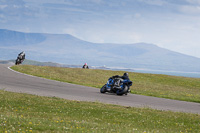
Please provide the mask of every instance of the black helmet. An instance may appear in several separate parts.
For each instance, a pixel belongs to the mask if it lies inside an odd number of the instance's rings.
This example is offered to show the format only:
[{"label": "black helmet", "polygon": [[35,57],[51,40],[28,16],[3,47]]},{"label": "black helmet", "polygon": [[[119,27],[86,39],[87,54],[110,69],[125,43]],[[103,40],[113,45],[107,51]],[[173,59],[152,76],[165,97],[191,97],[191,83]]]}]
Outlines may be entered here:
[{"label": "black helmet", "polygon": [[129,76],[128,73],[124,73],[123,77],[124,76],[128,76],[127,77]]}]

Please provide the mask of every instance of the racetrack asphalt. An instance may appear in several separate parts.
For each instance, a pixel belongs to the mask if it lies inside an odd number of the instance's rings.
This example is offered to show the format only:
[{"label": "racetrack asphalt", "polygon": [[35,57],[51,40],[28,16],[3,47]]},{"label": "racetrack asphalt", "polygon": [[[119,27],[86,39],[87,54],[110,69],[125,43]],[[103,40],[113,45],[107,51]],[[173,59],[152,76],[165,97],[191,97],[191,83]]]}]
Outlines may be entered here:
[{"label": "racetrack asphalt", "polygon": [[[200,114],[200,103],[187,102],[154,97],[146,96],[131,94],[120,96],[118,96],[114,94],[110,94],[108,93],[104,94],[100,93],[99,89],[95,88],[78,85],[56,81],[46,79],[28,75],[13,71],[13,70],[9,69],[9,65],[1,64],[0,65],[0,89],[3,89],[7,91],[17,92],[24,93],[32,94],[41,96],[56,97],[72,100],[83,101],[88,101],[104,103],[111,104],[134,107],[144,107],[156,109],[161,110],[180,112],[195,113]],[[133,90],[134,88],[134,83],[133,85]]]}]

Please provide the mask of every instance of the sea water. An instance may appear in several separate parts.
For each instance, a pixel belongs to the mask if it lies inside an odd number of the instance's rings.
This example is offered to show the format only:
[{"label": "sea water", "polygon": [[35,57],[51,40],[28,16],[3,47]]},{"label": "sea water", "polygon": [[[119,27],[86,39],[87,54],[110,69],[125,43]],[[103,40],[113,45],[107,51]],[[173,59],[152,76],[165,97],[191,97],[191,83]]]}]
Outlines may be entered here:
[{"label": "sea water", "polygon": [[190,72],[174,71],[170,71],[158,70],[142,69],[134,68],[130,68],[114,67],[108,67],[102,66],[104,67],[91,67],[94,69],[102,69],[113,70],[124,71],[133,72],[144,73],[159,74],[169,75],[178,76],[189,77],[196,78],[200,78],[200,72]]},{"label": "sea water", "polygon": [[147,73],[158,74],[171,75],[176,76],[191,77],[196,78],[200,78],[200,72],[185,72],[171,71],[164,71],[158,70],[160,71],[152,70],[133,70],[135,71],[131,71],[134,72]]}]

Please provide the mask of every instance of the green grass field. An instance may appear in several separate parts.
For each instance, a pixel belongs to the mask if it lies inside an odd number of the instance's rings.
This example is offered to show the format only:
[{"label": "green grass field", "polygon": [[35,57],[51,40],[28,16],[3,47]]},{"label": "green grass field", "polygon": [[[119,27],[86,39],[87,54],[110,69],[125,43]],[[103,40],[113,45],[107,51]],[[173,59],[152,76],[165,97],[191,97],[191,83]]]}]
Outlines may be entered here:
[{"label": "green grass field", "polygon": [[152,133],[156,132],[161,133],[196,133],[200,132],[200,115],[197,114],[181,113],[166,111],[161,111],[145,108],[140,108],[124,107],[115,105],[103,104],[95,102],[87,102],[73,101],[50,97],[42,97],[33,95],[18,93],[8,92],[0,89],[0,133],[34,133],[43,132],[47,133],[51,132],[56,133],[61,133],[65,132],[74,133],[138,133]]},{"label": "green grass field", "polygon": [[[171,99],[187,101],[200,103],[200,78],[192,78],[172,76],[163,75],[155,74],[149,74],[129,72],[130,78],[133,82],[133,86],[131,86],[131,89],[132,93],[137,94],[151,96]],[[124,71],[120,71],[98,70],[91,69],[71,68],[67,68],[36,66],[25,65],[22,65],[18,66],[14,66],[11,68],[17,71],[37,76],[55,80],[76,84],[93,87],[100,88],[106,83],[108,78],[114,75],[123,75]]]},{"label": "green grass field", "polygon": [[[33,132],[34,133],[43,132],[47,133],[51,132],[56,133],[64,132],[75,133],[146,133],[152,133],[156,132],[161,133],[196,133],[200,132],[200,114],[195,114],[156,110],[147,108],[140,108],[126,107],[115,105],[104,104],[96,102],[87,102],[73,101],[52,97],[43,97],[34,95],[9,92],[0,89],[0,132],[5,133],[29,133]],[[167,97],[167,98],[198,102],[200,101],[199,92],[200,79],[179,77],[161,75],[134,73],[129,73],[131,79],[134,83],[131,89],[133,93],[161,97]],[[25,73],[37,76],[55,80],[77,84],[99,88],[104,85],[109,77],[117,74],[121,75],[125,72],[119,71],[93,70],[89,70],[74,68],[41,67],[37,66],[19,65],[21,66],[13,66],[12,69]]]}]

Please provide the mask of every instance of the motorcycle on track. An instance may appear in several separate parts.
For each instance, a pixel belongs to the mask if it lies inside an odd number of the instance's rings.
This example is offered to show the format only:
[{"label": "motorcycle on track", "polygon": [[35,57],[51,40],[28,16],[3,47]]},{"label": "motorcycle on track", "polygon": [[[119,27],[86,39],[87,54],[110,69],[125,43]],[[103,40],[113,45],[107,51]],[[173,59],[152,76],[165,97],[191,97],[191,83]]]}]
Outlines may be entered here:
[{"label": "motorcycle on track", "polygon": [[15,65],[19,65],[20,64],[24,61],[25,57],[25,52],[21,52],[18,56],[15,62]]},{"label": "motorcycle on track", "polygon": [[104,85],[100,90],[101,93],[105,93],[107,92],[112,93],[116,93],[118,95],[123,95],[123,94],[127,95],[130,91],[129,88],[130,90],[130,86],[132,86],[132,81],[131,81],[128,79],[124,79],[117,75],[115,76],[114,76],[108,79],[107,84]]}]

